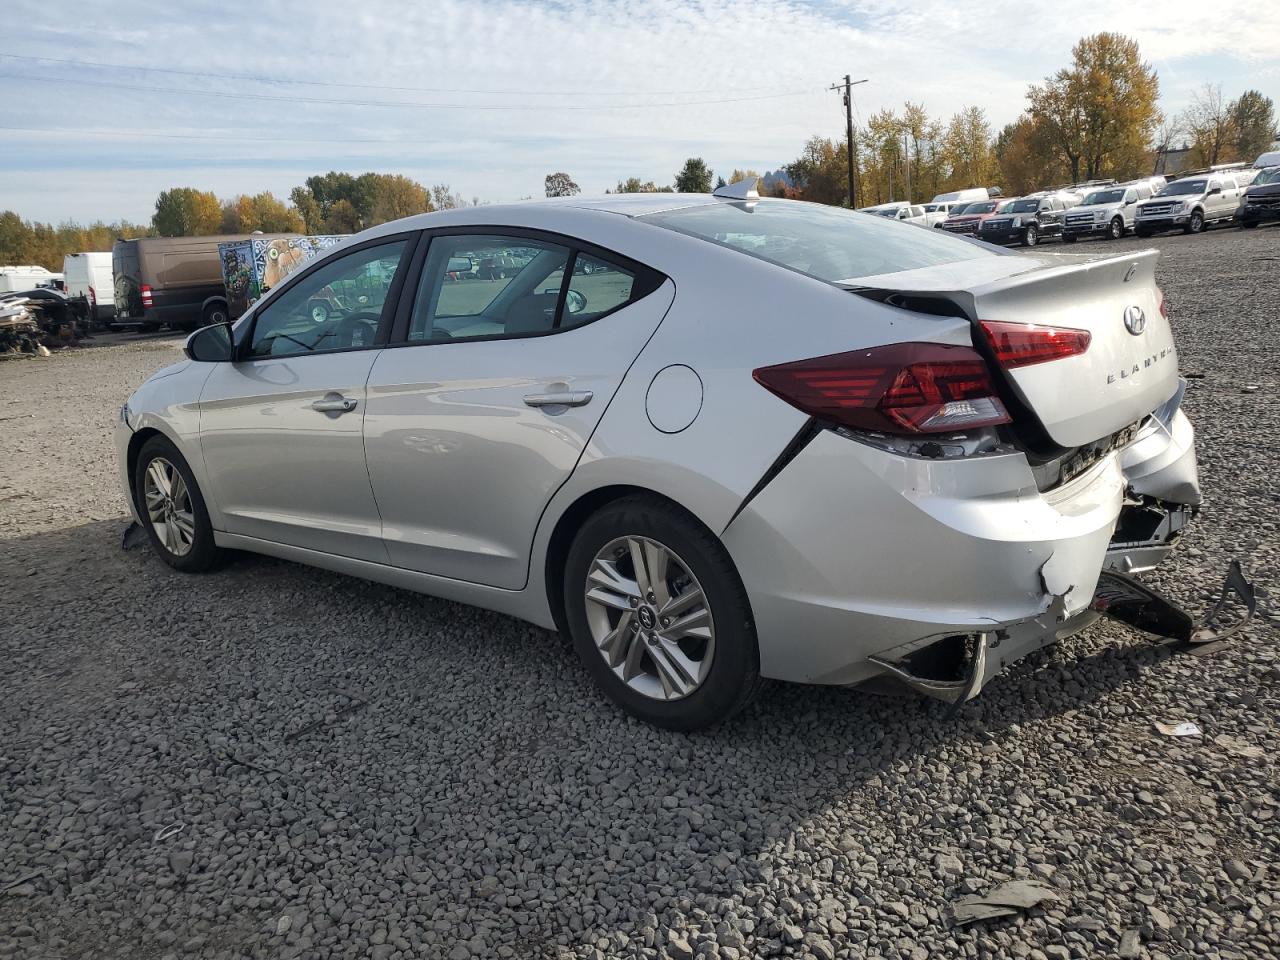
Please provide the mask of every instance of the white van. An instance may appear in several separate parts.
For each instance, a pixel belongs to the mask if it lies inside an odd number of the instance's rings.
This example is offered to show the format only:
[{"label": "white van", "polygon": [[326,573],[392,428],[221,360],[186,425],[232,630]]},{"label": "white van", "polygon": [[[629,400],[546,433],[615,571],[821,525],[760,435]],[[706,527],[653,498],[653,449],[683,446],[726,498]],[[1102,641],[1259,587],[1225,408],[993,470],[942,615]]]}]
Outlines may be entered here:
[{"label": "white van", "polygon": [[85,296],[89,303],[92,320],[109,321],[115,317],[114,294],[111,252],[85,252],[65,255],[63,263],[67,294],[72,297]]},{"label": "white van", "polygon": [[987,188],[968,188],[940,194],[933,198],[932,203],[936,204],[943,203],[955,204],[989,200],[993,196]]},{"label": "white van", "polygon": [[0,293],[17,292],[25,291],[41,287],[57,288],[61,286],[63,275],[54,273],[39,265],[16,265],[14,266],[0,266]]}]

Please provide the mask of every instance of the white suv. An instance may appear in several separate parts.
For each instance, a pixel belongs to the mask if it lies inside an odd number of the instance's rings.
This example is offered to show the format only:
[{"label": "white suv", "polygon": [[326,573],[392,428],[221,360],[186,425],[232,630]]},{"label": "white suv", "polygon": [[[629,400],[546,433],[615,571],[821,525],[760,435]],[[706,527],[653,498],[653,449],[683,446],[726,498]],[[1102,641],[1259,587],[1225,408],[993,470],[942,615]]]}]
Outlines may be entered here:
[{"label": "white suv", "polygon": [[1135,218],[1135,231],[1139,237],[1148,237],[1157,232],[1178,229],[1186,233],[1200,233],[1207,225],[1217,222],[1229,222],[1235,217],[1243,192],[1232,175],[1221,174],[1201,174],[1170,182],[1156,196],[1138,203]]}]

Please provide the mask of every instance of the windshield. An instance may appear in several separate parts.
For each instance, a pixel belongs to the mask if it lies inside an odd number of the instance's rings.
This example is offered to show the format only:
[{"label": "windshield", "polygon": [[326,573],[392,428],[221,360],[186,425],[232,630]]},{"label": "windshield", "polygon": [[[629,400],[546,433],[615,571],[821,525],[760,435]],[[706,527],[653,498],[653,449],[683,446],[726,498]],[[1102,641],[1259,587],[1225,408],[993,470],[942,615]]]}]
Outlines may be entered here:
[{"label": "windshield", "polygon": [[1258,173],[1256,177],[1253,181],[1253,185],[1258,185],[1275,184],[1280,183],[1280,167],[1273,167],[1275,168],[1265,169]]},{"label": "windshield", "polygon": [[883,217],[892,218],[896,217],[900,208],[895,207],[893,208],[886,208],[875,211],[879,216]]},{"label": "windshield", "polygon": [[1124,190],[1105,190],[1093,192],[1087,196],[1082,204],[1087,206],[1090,205],[1109,204],[1122,202],[1124,195]]},{"label": "windshield", "polygon": [[948,216],[953,217],[963,213],[969,205],[965,203],[955,203],[950,209]]},{"label": "windshield", "polygon": [[[964,209],[965,215],[974,215],[994,212],[997,207],[997,202],[992,201],[986,202],[979,202],[968,204]],[[953,215],[959,211],[953,210]]]},{"label": "windshield", "polygon": [[637,219],[672,230],[706,240],[825,281],[846,280],[1000,255],[937,230],[904,230],[840,208],[781,200],[750,203],[714,203],[651,214]]},{"label": "windshield", "polygon": [[1040,203],[1039,199],[1025,199],[1013,201],[1002,210],[1003,213],[1029,213],[1037,211]]},{"label": "windshield", "polygon": [[1158,195],[1163,196],[1186,195],[1197,195],[1205,193],[1207,181],[1203,180],[1187,180],[1183,181],[1174,181],[1163,188]]}]

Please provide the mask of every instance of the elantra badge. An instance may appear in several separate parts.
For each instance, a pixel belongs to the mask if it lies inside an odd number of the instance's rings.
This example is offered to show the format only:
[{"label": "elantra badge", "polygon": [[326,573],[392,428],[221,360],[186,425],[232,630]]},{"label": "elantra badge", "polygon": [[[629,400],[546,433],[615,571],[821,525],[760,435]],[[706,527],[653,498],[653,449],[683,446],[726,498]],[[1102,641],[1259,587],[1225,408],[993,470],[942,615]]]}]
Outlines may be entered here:
[{"label": "elantra badge", "polygon": [[1145,314],[1141,307],[1134,305],[1130,305],[1124,312],[1123,316],[1125,327],[1131,335],[1138,336],[1144,332],[1146,323]]}]

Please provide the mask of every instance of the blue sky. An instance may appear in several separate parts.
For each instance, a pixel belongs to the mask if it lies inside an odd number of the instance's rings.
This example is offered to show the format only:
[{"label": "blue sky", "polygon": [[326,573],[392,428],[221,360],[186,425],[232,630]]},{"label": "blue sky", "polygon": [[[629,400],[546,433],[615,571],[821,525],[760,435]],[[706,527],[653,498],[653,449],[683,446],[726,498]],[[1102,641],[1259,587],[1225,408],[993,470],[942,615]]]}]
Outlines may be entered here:
[{"label": "blue sky", "polygon": [[774,168],[794,158],[809,135],[843,136],[840,98],[824,89],[846,72],[871,81],[855,90],[859,116],[912,99],[944,118],[967,104],[983,106],[995,130],[1021,112],[1026,86],[1065,64],[1075,39],[1106,28],[1131,34],[1160,73],[1165,111],[1178,111],[1204,82],[1220,83],[1228,98],[1251,86],[1280,102],[1280,8],[1266,3],[1084,0],[1053,5],[1017,0],[831,0],[816,4],[770,0],[596,0],[433,0],[429,3],[319,0],[252,4],[7,0],[5,54],[54,59],[34,61],[0,55],[0,206],[38,220],[148,219],[160,189],[191,185],[226,196],[270,190],[283,198],[308,175],[333,169],[400,173],[491,202],[541,194],[545,173],[566,169],[589,194],[631,175],[667,183],[687,155],[702,155],[715,170]]}]

